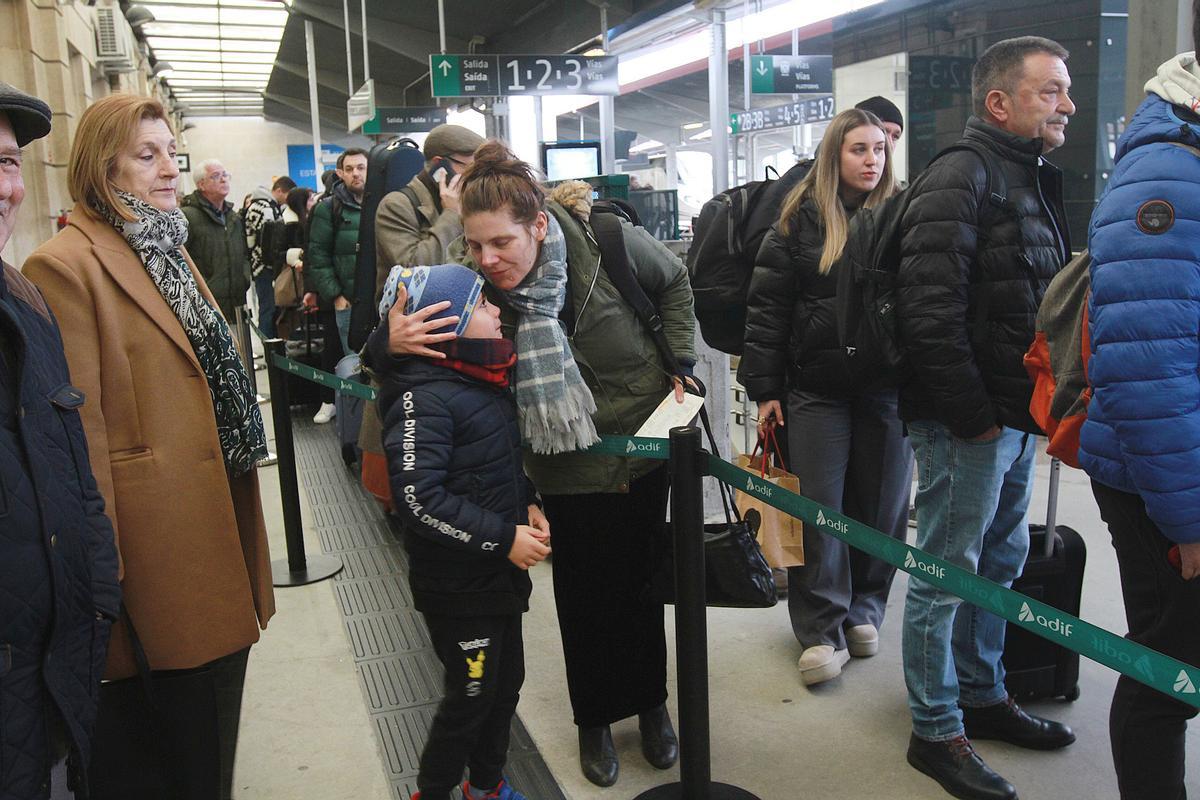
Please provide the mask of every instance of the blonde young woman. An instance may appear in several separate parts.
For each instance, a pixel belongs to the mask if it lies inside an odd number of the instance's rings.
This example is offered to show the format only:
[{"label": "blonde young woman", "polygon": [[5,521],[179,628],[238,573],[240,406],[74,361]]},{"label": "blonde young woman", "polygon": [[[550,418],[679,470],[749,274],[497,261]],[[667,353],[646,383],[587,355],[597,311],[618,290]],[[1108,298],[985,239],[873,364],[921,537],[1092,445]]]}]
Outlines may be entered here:
[{"label": "blonde young woman", "polygon": [[[789,436],[791,466],[806,496],[903,540],[905,532],[913,456],[896,413],[896,390],[856,391],[851,385],[836,331],[834,266],[845,247],[850,220],[859,208],[879,205],[895,191],[889,139],[881,121],[871,112],[851,108],[832,119],[810,174],[787,196],[779,220],[763,241],[752,278],[741,377],[751,399],[758,401],[759,435]],[[789,569],[789,609],[793,630],[802,647],[798,670],[805,685],[837,678],[849,658],[874,656],[894,568],[818,531],[805,528],[806,565]],[[784,427],[783,403],[789,407]]]},{"label": "blonde young woman", "polygon": [[[73,383],[87,396],[81,412],[92,467],[114,529],[122,566],[121,585],[126,613],[114,627],[104,677],[113,683],[102,688],[98,730],[90,777],[92,798],[210,800],[229,796],[243,682],[249,649],[274,611],[270,561],[255,464],[266,454],[262,419],[229,330],[208,287],[183,248],[189,228],[178,206],[175,141],[165,110],[157,100],[118,93],[95,102],[79,119],[68,168],[69,189],[75,202],[66,227],[28,257],[22,272],[40,288],[60,325]],[[105,693],[121,692],[120,681],[140,681],[130,632],[136,631],[157,686],[185,680],[196,691],[172,693],[172,712],[190,720],[188,733],[134,725],[105,705]]]}]

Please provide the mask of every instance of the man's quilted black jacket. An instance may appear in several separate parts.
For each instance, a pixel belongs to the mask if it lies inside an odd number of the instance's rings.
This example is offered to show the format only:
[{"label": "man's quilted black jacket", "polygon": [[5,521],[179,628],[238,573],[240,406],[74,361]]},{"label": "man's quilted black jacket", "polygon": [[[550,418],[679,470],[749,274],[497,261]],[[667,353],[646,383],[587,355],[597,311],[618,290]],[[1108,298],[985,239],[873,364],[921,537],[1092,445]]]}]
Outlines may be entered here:
[{"label": "man's quilted black jacket", "polygon": [[80,391],[71,386],[59,331],[37,290],[13,269],[0,265],[0,800],[39,800],[46,797],[52,757],[47,722],[57,712],[65,727],[70,753],[69,765],[78,798],[87,797],[85,775],[111,621],[119,611],[118,565],[112,529],[92,474],[78,407],[86,400]]}]

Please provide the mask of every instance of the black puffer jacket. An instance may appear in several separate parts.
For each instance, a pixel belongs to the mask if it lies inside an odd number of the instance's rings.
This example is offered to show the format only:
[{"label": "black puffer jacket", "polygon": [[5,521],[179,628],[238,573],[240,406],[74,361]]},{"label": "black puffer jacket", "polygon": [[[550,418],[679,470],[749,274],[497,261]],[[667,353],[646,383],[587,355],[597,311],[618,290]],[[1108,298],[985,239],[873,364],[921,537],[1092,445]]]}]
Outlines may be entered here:
[{"label": "black puffer jacket", "polygon": [[78,408],[86,399],[71,383],[59,331],[38,290],[20,274],[0,261],[0,800],[36,800],[47,797],[52,759],[49,719],[61,718],[70,750],[69,766],[79,799],[87,796],[86,773],[110,626],[120,607],[117,558],[112,527],[92,473]]},{"label": "black puffer jacket", "polygon": [[[841,394],[847,391],[849,378],[844,350],[838,346],[835,301],[837,279],[833,273],[820,274],[819,265],[825,237],[816,203],[809,196],[802,204],[789,236],[784,236],[775,225],[768,232],[758,253],[749,291],[745,347],[738,376],[752,401],[783,400],[790,388],[825,394]],[[847,208],[851,216],[856,209]]]},{"label": "black puffer jacket", "polygon": [[[410,582],[418,611],[452,616],[495,615],[525,612],[532,586],[528,574],[507,560],[518,524],[528,524],[528,506],[535,494],[523,470],[516,406],[508,390],[483,384],[449,368],[435,365],[423,358],[396,358],[379,349],[367,353],[367,364],[382,378],[378,409],[383,420],[383,440],[395,512],[405,523],[404,543],[410,557]],[[386,338],[376,336],[372,342],[386,346]]]},{"label": "black puffer jacket", "polygon": [[1029,412],[1032,386],[1021,360],[1034,338],[1035,317],[1047,284],[1069,259],[1070,246],[1064,209],[1061,172],[1041,157],[1042,140],[1014,136],[972,117],[962,138],[994,152],[1000,172],[994,192],[1007,198],[1004,208],[987,197],[985,167],[979,154],[959,151],[938,158],[908,190],[915,193],[905,214],[897,314],[902,339],[915,375],[900,391],[900,416],[906,421],[935,420],[963,439],[980,435],[994,424],[1039,434]]}]

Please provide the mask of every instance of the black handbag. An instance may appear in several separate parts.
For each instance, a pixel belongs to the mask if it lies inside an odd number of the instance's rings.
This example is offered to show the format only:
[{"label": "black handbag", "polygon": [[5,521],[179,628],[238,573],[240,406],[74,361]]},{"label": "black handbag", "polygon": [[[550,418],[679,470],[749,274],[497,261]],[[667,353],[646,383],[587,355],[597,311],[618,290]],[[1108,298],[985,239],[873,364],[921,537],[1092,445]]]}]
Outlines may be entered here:
[{"label": "black handbag", "polygon": [[146,655],[124,604],[120,614],[128,631],[139,674],[130,678],[102,683],[89,774],[90,799],[98,800],[219,800],[222,794],[216,695],[210,667],[151,673]]},{"label": "black handbag", "polygon": [[[771,608],[777,603],[777,595],[772,573],[755,539],[760,517],[753,509],[742,518],[733,502],[728,487],[718,481],[726,519],[724,523],[704,524],[704,544],[706,603],[707,607],[748,608]],[[675,603],[673,539],[667,534],[654,578],[655,593],[662,603]],[[709,424],[706,411],[702,408],[700,416],[713,453],[719,452]]]}]

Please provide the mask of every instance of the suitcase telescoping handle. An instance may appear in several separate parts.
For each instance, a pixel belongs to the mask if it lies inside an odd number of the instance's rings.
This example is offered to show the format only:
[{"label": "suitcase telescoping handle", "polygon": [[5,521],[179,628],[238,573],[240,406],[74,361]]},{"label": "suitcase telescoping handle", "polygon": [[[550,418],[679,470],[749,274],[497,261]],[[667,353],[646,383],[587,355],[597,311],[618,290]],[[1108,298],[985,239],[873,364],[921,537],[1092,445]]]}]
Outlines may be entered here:
[{"label": "suitcase telescoping handle", "polygon": [[1052,456],[1050,466],[1050,474],[1048,494],[1048,502],[1045,527],[1046,531],[1044,550],[1044,557],[1048,559],[1052,557],[1055,537],[1061,461],[1057,458]]}]

